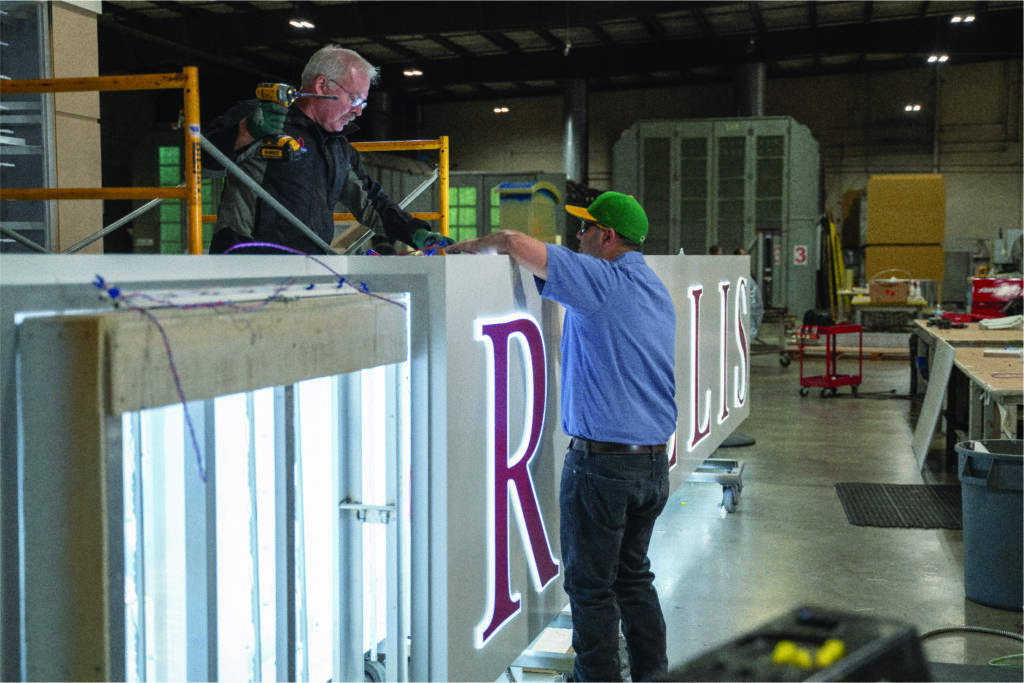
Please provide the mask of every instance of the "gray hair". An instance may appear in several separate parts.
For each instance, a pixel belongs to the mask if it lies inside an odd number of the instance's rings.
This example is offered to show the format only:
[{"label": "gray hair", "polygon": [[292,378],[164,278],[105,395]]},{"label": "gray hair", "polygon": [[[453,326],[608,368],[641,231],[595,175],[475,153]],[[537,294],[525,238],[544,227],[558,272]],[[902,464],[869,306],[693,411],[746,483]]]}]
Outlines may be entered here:
[{"label": "gray hair", "polygon": [[329,79],[339,82],[343,80],[348,71],[353,68],[364,73],[370,80],[371,85],[376,83],[379,77],[379,68],[374,66],[355,51],[347,49],[335,44],[331,44],[320,49],[309,59],[302,73],[302,89],[310,87],[317,76],[323,75]]}]

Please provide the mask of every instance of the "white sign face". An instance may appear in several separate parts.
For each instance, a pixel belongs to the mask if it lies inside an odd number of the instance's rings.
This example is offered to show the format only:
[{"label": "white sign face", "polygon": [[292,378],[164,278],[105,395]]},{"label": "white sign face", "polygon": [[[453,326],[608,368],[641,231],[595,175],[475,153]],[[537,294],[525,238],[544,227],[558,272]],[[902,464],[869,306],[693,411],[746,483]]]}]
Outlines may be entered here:
[{"label": "white sign face", "polygon": [[793,249],[793,259],[792,264],[795,266],[807,266],[810,260],[809,253],[809,248],[805,245],[795,245]]},{"label": "white sign face", "polygon": [[[558,354],[562,307],[540,299],[531,276],[510,265],[506,257],[460,257],[446,262],[447,294],[445,322],[447,449],[436,457],[447,458],[446,486],[432,488],[432,494],[444,500],[431,508],[447,510],[447,538],[431,539],[432,552],[446,557],[445,613],[430,621],[445,630],[432,638],[447,638],[447,663],[430,669],[447,680],[496,680],[568,603],[562,588],[558,528],[558,488],[568,437],[560,431]],[[746,257],[646,257],[668,288],[676,305],[676,389],[679,418],[672,458],[672,486],[677,487],[749,413],[749,286]]]},{"label": "white sign face", "polygon": [[[411,554],[410,604],[412,680],[492,681],[498,678],[568,603],[562,587],[559,535],[558,489],[568,437],[561,432],[559,349],[562,307],[539,297],[531,277],[504,256],[414,257],[324,257],[334,270],[366,283],[371,292],[409,292],[411,480],[410,502]],[[672,294],[677,320],[675,347],[677,430],[670,456],[672,487],[678,486],[749,414],[749,258],[726,256],[650,256],[646,259]],[[50,256],[5,257],[5,294],[24,291],[24,301],[32,300],[37,287],[59,287],[61,306],[96,307],[92,280],[99,271],[119,282],[205,281],[216,264],[218,284],[247,283],[255,270],[276,283],[309,266],[296,256],[207,257],[82,256],[45,268]]]}]

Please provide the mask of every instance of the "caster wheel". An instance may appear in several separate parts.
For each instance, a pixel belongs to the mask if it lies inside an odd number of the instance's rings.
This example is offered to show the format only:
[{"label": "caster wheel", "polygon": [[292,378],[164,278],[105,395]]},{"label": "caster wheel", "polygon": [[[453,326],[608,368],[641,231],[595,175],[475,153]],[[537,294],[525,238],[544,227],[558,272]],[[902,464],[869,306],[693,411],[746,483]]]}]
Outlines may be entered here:
[{"label": "caster wheel", "polygon": [[806,397],[809,393],[809,389],[806,387],[802,387],[799,391],[800,396],[802,397]]},{"label": "caster wheel", "polygon": [[782,367],[788,367],[792,362],[789,356],[785,354],[781,354],[779,358],[779,362]]},{"label": "caster wheel", "polygon": [[734,487],[730,486],[728,487],[723,487],[723,494],[722,505],[727,512],[731,513],[735,511],[737,507],[739,498],[739,490]]},{"label": "caster wheel", "polygon": [[852,394],[855,396],[858,396],[858,390],[859,390],[857,385],[851,385]]},{"label": "caster wheel", "polygon": [[387,680],[387,673],[383,664],[375,660],[369,659],[364,659],[364,681],[372,683],[381,683]]}]

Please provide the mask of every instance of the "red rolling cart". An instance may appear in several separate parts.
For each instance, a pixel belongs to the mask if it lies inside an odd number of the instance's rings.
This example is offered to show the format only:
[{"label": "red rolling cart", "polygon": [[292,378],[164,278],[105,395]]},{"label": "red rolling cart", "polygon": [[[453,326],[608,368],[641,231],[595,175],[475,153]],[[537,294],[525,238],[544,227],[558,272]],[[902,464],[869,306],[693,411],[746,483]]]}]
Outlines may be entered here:
[{"label": "red rolling cart", "polygon": [[[835,396],[838,387],[850,385],[853,395],[857,395],[858,387],[862,381],[862,353],[863,343],[862,325],[857,324],[838,324],[830,326],[801,326],[798,345],[800,362],[800,396],[806,396],[811,387],[821,387],[821,397]],[[837,343],[838,335],[857,334],[857,374],[839,374],[837,364],[838,358]],[[804,358],[807,340],[822,336],[825,343],[825,375],[805,376]]]}]

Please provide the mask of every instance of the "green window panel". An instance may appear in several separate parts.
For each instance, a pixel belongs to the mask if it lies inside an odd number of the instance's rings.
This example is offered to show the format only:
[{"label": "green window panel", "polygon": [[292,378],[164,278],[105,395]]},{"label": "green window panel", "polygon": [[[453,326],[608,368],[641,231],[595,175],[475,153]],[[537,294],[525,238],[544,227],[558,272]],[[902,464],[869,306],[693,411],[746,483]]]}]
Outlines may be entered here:
[{"label": "green window panel", "polygon": [[160,147],[158,150],[158,162],[160,166],[180,166],[180,147]]},{"label": "green window panel", "polygon": [[746,138],[740,137],[723,137],[718,139],[719,167],[719,178],[743,178],[745,174],[745,154]]},{"label": "green window panel", "polygon": [[[164,254],[182,254],[183,215],[180,200],[165,200],[159,207],[159,229],[160,243],[158,252]],[[161,187],[170,187],[177,186],[181,181],[181,148],[177,146],[158,147],[158,182]]]},{"label": "green window panel", "polygon": [[785,192],[785,136],[759,136],[756,143],[757,157],[756,163],[757,177],[755,189],[757,200],[755,204],[756,224],[760,230],[781,230],[783,226],[783,199]]},{"label": "green window panel", "polygon": [[493,232],[500,229],[500,194],[498,189],[496,186],[491,188],[490,193],[490,231]]},{"label": "green window panel", "polygon": [[785,140],[784,136],[759,136],[757,139],[757,157],[783,157],[785,153]]}]

